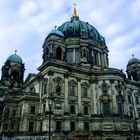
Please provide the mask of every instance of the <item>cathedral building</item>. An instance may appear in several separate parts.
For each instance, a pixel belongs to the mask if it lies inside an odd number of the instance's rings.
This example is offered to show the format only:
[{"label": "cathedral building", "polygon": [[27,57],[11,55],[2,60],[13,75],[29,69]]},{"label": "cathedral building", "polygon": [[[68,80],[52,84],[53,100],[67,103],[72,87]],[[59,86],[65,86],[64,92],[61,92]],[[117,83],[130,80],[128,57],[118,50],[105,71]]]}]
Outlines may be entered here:
[{"label": "cathedral building", "polygon": [[38,68],[38,73],[36,74],[30,73],[24,81],[24,75],[25,67],[21,57],[15,53],[8,57],[2,68],[2,76],[0,82],[0,131],[1,139],[32,140],[89,140],[140,140],[140,60],[133,56],[129,61],[126,67],[126,74],[121,70],[114,68],[110,68],[109,65],[108,53],[109,51],[104,38],[94,27],[87,22],[82,21],[77,14],[75,6],[71,20],[64,23],[60,26],[52,30],[45,39],[43,46],[42,64]]}]

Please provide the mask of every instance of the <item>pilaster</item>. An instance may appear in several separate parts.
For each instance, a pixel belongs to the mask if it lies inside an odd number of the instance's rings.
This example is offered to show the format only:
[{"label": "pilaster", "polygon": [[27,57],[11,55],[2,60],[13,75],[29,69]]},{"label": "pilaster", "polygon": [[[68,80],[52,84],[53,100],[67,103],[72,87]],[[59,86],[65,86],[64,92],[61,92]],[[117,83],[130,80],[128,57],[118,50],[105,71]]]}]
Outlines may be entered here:
[{"label": "pilaster", "polygon": [[82,114],[82,110],[81,99],[81,81],[82,80],[78,79],[78,114]]},{"label": "pilaster", "polygon": [[65,87],[64,92],[65,90],[64,97],[65,95],[64,100],[64,112],[69,112],[68,103],[68,77],[69,76],[65,75],[64,76],[65,80],[64,78],[65,83]]}]

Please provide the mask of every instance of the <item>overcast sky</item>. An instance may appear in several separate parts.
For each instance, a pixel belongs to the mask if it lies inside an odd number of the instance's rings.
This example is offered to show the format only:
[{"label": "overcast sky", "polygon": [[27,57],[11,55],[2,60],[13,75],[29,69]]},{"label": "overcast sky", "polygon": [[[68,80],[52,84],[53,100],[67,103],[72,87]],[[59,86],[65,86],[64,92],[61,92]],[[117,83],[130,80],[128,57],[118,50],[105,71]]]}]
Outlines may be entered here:
[{"label": "overcast sky", "polygon": [[109,51],[109,63],[110,67],[121,69],[125,71],[128,60],[131,58],[133,53],[137,58],[140,58],[140,0],[0,0],[0,69],[10,54],[13,54],[15,49],[18,50],[17,54],[21,56],[25,65],[26,70],[25,74],[26,76],[30,73],[37,73],[37,69],[42,63],[42,52],[43,54],[42,45],[45,38],[55,25],[59,26],[63,23],[70,20],[73,12],[73,3],[76,3],[77,7],[77,12],[81,20],[87,22],[92,25],[98,30],[101,35],[105,37],[106,41]]}]

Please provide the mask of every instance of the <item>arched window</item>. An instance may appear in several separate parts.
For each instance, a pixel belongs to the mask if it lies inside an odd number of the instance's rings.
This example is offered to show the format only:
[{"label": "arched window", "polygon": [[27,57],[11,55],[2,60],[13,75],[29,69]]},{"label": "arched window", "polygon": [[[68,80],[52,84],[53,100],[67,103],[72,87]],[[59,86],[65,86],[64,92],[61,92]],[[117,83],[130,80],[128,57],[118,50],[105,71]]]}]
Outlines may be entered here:
[{"label": "arched window", "polygon": [[87,87],[83,86],[82,87],[82,97],[88,97],[88,91]]},{"label": "arched window", "polygon": [[18,72],[15,70],[11,72],[11,75],[12,79],[18,79]]},{"label": "arched window", "polygon": [[62,57],[62,49],[59,47],[57,47],[56,52],[56,57],[57,59],[61,59]]},{"label": "arched window", "polygon": [[80,56],[79,49],[68,49],[67,60],[68,63],[71,64],[79,64],[80,60]]},{"label": "arched window", "polygon": [[80,58],[79,49],[76,49],[75,52],[75,63],[78,64],[80,62]]},{"label": "arched window", "polygon": [[86,49],[84,47],[83,52],[83,57],[86,57]]},{"label": "arched window", "polygon": [[110,116],[111,115],[110,108],[110,102],[109,101],[105,101],[102,103],[103,115],[106,116]]},{"label": "arched window", "polygon": [[91,54],[91,62],[92,64],[97,66],[98,64],[98,60],[97,51],[92,51]]},{"label": "arched window", "polygon": [[98,65],[98,61],[97,54],[98,53],[94,52],[94,64],[97,65]]},{"label": "arched window", "polygon": [[75,95],[74,84],[72,83],[69,84],[69,90],[68,88],[69,92],[68,90],[69,96],[74,96]]},{"label": "arched window", "polygon": [[32,93],[35,93],[35,87],[33,85],[30,89],[31,94]]},{"label": "arched window", "polygon": [[120,115],[124,114],[123,113],[123,99],[122,95],[118,95],[116,98],[117,102],[117,113]]},{"label": "arched window", "polygon": [[67,60],[69,64],[73,64],[73,49],[69,49],[68,52]]},{"label": "arched window", "polygon": [[71,80],[68,85],[68,95],[71,96],[75,96],[76,94],[76,83],[75,82],[77,81]]},{"label": "arched window", "polygon": [[103,94],[100,98],[101,103],[102,107],[102,112],[103,116],[107,117],[111,115],[111,100],[109,95],[105,94]]},{"label": "arched window", "polygon": [[117,103],[118,107],[118,114],[121,115],[122,115],[123,112],[122,107],[122,103],[120,102]]}]

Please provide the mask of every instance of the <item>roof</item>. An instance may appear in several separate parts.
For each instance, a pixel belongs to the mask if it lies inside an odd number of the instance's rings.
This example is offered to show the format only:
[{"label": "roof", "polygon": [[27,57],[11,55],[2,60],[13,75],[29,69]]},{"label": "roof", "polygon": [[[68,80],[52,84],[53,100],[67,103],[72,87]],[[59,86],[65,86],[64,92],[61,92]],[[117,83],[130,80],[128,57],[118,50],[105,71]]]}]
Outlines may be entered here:
[{"label": "roof", "polygon": [[7,60],[7,61],[19,63],[22,63],[22,60],[20,56],[16,54],[13,54],[9,56]]},{"label": "roof", "polygon": [[136,59],[133,55],[133,59],[132,57],[128,62],[127,66],[129,66],[133,64],[140,64],[140,61],[137,57]]},{"label": "roof", "polygon": [[62,37],[64,37],[64,34],[60,31],[56,29],[54,29],[49,33],[48,37],[50,35],[56,35]]},{"label": "roof", "polygon": [[101,44],[105,44],[105,42],[104,37],[101,36],[99,32],[98,32],[96,28],[95,28],[87,22],[86,22],[79,20],[79,19],[78,15],[77,17],[73,17],[72,16],[71,21],[68,21],[64,23],[60,26],[58,28],[59,31],[63,32],[63,33],[66,38],[73,37],[79,37],[85,39],[92,39],[97,42]]}]

